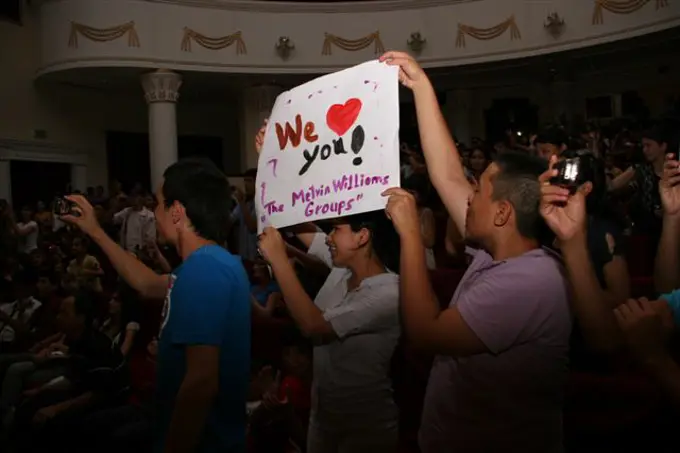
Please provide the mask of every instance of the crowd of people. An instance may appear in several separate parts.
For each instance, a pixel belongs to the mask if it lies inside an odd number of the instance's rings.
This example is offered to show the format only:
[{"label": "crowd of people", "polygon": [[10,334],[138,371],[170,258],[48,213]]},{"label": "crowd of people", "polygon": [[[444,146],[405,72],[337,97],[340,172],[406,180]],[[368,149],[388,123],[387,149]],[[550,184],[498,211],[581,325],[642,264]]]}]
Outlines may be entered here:
[{"label": "crowd of people", "polygon": [[[569,392],[571,376],[588,374],[613,379],[632,370],[649,381],[663,408],[680,402],[680,371],[669,343],[680,316],[680,170],[677,127],[660,120],[644,130],[633,128],[568,130],[562,125],[547,126],[536,134],[518,135],[510,129],[502,140],[459,143],[450,134],[429,78],[409,55],[389,51],[381,60],[400,69],[400,82],[414,93],[419,140],[405,139],[401,149],[402,185],[385,190],[386,209],[278,230],[268,227],[258,236],[254,199],[256,170],[245,172],[243,191],[231,186],[222,172],[208,161],[186,158],[169,167],[154,195],[136,186],[127,195],[116,185],[69,196],[49,206],[42,202],[15,210],[4,200],[0,208],[0,444],[9,451],[51,452],[55,451],[260,452],[358,453],[369,452],[497,452],[622,451],[664,451],[663,436],[575,440],[563,412],[577,396]],[[578,164],[578,188],[554,184],[560,162],[567,159]],[[630,261],[629,242],[645,238],[636,260],[656,263],[643,270]],[[407,396],[419,385],[426,387],[414,405]],[[264,126],[254,140],[258,153],[266,136]],[[435,280],[443,276],[450,291],[443,296]],[[640,287],[638,278],[652,277],[654,283]],[[663,419],[670,427],[675,419],[673,410]],[[418,374],[421,384],[404,377]]]}]

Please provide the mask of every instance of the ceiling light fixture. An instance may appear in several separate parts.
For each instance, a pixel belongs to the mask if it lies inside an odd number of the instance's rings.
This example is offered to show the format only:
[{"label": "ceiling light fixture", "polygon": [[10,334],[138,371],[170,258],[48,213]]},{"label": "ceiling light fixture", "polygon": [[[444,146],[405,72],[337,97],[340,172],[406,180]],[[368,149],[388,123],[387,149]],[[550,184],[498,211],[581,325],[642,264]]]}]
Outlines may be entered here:
[{"label": "ceiling light fixture", "polygon": [[426,38],[423,38],[420,32],[412,32],[410,37],[407,41],[407,45],[413,52],[417,54],[421,53],[423,49],[427,42]]},{"label": "ceiling light fixture", "polygon": [[288,59],[295,48],[295,46],[291,39],[287,36],[280,36],[275,46],[275,49],[280,58],[284,60]]},{"label": "ceiling light fixture", "polygon": [[565,26],[565,22],[563,18],[561,18],[557,12],[554,12],[548,15],[544,24],[545,29],[555,38],[557,38],[563,33]]}]

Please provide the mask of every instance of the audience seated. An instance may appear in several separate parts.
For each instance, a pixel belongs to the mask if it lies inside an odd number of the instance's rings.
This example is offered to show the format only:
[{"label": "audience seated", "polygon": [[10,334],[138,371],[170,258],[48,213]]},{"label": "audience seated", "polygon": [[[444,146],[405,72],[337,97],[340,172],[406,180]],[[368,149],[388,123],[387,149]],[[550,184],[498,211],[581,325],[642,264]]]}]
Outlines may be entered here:
[{"label": "audience seated", "polygon": [[49,381],[32,390],[16,408],[14,419],[14,438],[20,451],[49,451],[58,445],[65,449],[74,440],[70,435],[85,415],[94,408],[112,404],[123,397],[127,384],[127,376],[120,350],[112,347],[110,339],[96,329],[93,322],[94,304],[91,294],[84,292],[63,299],[57,321],[64,338],[59,346],[49,353],[48,360],[60,362],[63,367],[63,375]]},{"label": "audience seated", "polygon": [[[150,447],[153,393],[155,388],[156,350],[162,306],[161,300],[144,300],[121,281],[103,254],[76,231],[59,221],[43,201],[20,210],[15,217],[9,204],[0,200],[0,450],[47,452],[62,450],[112,452],[148,452]],[[231,248],[247,247],[245,266],[252,281],[252,322],[253,396],[249,446],[252,452],[303,451],[310,408],[311,350],[309,343],[294,331],[278,286],[265,262],[255,255],[251,219],[245,214],[232,230],[235,234]],[[653,170],[658,168],[662,148],[677,143],[666,129],[651,128],[637,146],[648,158],[643,172],[618,155],[618,131],[587,144],[602,160],[603,177],[591,195],[590,253],[600,284],[611,293],[613,306],[631,296],[657,296],[652,280],[653,256],[658,238],[641,226],[639,205],[632,206],[633,222],[617,213],[626,212],[629,200],[646,202],[646,215],[658,217]],[[675,418],[668,417],[664,396],[648,377],[639,372],[626,354],[611,357],[592,355],[579,342],[572,346],[572,368],[567,386],[564,417],[568,451],[646,450],[649,432],[662,439]],[[431,280],[441,304],[448,304],[467,265],[462,238],[448,236],[448,215],[434,195],[418,146],[411,144],[404,152],[405,186],[417,192],[423,240],[427,246]],[[169,272],[179,263],[176,252],[155,242],[152,201],[137,187],[128,199],[120,189],[106,196],[102,187],[89,194],[102,224],[110,236],[120,238],[129,250],[159,272]],[[401,450],[418,452],[416,437],[432,358],[413,348],[403,337],[392,358],[393,394],[400,408]],[[311,261],[301,244],[288,237],[288,254],[307,293],[313,298],[330,271],[325,264]],[[510,148],[538,154],[535,144],[503,142],[494,147],[478,139],[467,151],[461,144],[461,155],[471,177],[482,172],[496,151]],[[248,208],[254,194],[250,182],[244,195],[237,194],[239,206]],[[572,158],[567,140],[552,151]],[[606,196],[607,182],[615,181],[615,198]],[[237,235],[244,230],[248,236],[242,241]],[[631,181],[645,190],[638,194]]]},{"label": "audience seated", "polygon": [[0,306],[0,352],[11,352],[20,350],[24,342],[29,339],[37,318],[36,314],[43,304],[34,297],[37,291],[38,275],[32,271],[27,270],[19,274],[13,282],[14,295],[15,299],[13,302]]},{"label": "audience seated", "polygon": [[106,335],[111,341],[114,348],[118,348],[123,356],[127,357],[134,345],[138,333],[140,329],[140,325],[134,312],[138,303],[136,292],[126,284],[121,284],[117,292],[113,294],[108,304],[108,312],[106,317],[101,324],[100,331]]}]

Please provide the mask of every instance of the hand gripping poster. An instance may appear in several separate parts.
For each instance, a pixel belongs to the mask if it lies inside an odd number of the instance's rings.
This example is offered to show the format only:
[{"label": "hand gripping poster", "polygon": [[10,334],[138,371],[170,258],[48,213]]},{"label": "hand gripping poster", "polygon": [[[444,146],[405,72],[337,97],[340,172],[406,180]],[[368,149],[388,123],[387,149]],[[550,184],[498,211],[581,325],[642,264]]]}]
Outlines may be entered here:
[{"label": "hand gripping poster", "polygon": [[367,62],[345,70],[321,77],[283,93],[277,98],[268,123],[264,143],[259,157],[255,199],[259,232],[269,225],[279,228],[301,223],[384,209],[387,200],[380,194],[388,187],[400,186],[398,68],[376,61]]}]

